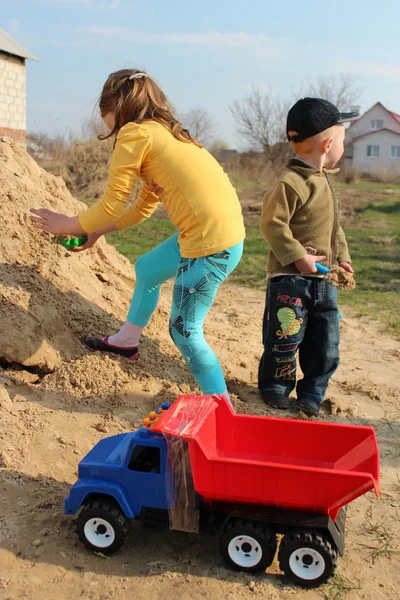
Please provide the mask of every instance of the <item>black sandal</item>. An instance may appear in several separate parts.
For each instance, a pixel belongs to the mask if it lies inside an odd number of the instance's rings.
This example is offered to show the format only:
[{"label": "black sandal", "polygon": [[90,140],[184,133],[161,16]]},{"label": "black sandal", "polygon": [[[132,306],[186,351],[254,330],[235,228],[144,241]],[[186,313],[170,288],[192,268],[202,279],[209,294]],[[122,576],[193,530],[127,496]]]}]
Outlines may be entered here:
[{"label": "black sandal", "polygon": [[108,343],[109,336],[101,338],[85,336],[82,338],[82,342],[86,348],[92,352],[100,351],[101,352],[105,352],[122,356],[132,361],[137,360],[139,356],[138,347],[125,347],[125,348],[112,345]]}]

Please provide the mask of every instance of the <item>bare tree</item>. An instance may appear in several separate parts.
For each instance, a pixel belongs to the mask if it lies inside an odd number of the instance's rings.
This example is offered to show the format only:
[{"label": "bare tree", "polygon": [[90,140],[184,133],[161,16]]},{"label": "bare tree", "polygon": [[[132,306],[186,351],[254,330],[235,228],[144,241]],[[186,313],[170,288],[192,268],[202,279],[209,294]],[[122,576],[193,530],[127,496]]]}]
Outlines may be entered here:
[{"label": "bare tree", "polygon": [[191,110],[178,116],[184,128],[188,129],[191,135],[199,141],[203,146],[209,147],[213,143],[216,131],[215,124],[208,112],[199,108]]},{"label": "bare tree", "polygon": [[241,139],[245,141],[250,149],[263,151],[274,167],[286,160],[290,150],[287,144],[282,143],[286,140],[286,129],[285,124],[288,104],[272,93],[262,94],[258,88],[254,88],[252,92],[239,101],[235,101],[230,108],[232,114],[236,122],[236,129]]},{"label": "bare tree", "polygon": [[358,81],[358,77],[351,74],[342,74],[338,76],[319,77],[313,82],[306,84],[304,93],[296,94],[297,98],[304,96],[316,97],[328,100],[334,104],[341,111],[347,111],[358,102],[362,90],[357,85]]},{"label": "bare tree", "polygon": [[225,150],[229,149],[229,145],[228,144],[225,140],[221,138],[222,139],[215,139],[209,149],[211,153],[220,151],[221,150]]},{"label": "bare tree", "polygon": [[356,104],[361,92],[357,85],[358,78],[349,74],[344,74],[337,76],[321,77],[303,87],[300,93],[295,93],[293,98],[289,101],[285,101],[270,92],[263,94],[256,88],[241,100],[233,102],[230,110],[236,122],[236,128],[240,138],[246,142],[248,148],[264,152],[274,169],[281,166],[291,154],[291,150],[286,138],[286,121],[287,113],[291,105],[298,99],[305,96],[321,97],[332,102],[341,110],[349,110],[352,105]]},{"label": "bare tree", "polygon": [[44,133],[27,133],[27,151],[33,158],[41,164],[48,163],[59,163],[64,160],[70,146],[77,141],[71,133],[68,137],[57,135],[52,137]]}]

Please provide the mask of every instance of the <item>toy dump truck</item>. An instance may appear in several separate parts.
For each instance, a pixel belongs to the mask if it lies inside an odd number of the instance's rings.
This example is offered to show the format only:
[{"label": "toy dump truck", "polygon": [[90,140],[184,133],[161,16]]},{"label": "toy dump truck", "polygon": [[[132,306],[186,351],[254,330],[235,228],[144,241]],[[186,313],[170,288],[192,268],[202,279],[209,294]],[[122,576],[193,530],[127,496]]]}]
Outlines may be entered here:
[{"label": "toy dump truck", "polygon": [[282,535],[278,556],[280,568],[292,582],[308,587],[315,587],[326,581],[334,573],[338,555],[344,551],[345,505],[372,489],[379,494],[379,455],[374,429],[369,427],[236,414],[225,398],[214,396],[182,396],[171,406],[164,404],[156,410],[138,431],[114,436],[102,440],[79,462],[79,479],[71,488],[65,502],[65,514],[74,514],[83,506],[76,523],[79,537],[87,547],[109,555],[121,547],[127,535],[129,519],[140,520],[146,526],[201,532],[214,531],[219,534],[219,548],[224,559],[233,569],[251,572],[261,572],[271,565],[277,550],[277,533]]}]

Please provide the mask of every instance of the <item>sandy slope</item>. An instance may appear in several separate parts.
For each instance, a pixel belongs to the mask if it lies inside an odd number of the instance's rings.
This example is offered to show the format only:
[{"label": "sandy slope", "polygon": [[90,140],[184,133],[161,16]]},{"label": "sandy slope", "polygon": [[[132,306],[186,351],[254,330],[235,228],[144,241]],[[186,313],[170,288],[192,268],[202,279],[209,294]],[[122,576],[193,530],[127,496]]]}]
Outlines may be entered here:
[{"label": "sandy slope", "polygon": [[[4,371],[1,407],[1,446],[3,450],[3,468],[0,472],[2,490],[0,569],[5,598],[93,598],[177,598],[243,599],[256,592],[262,597],[339,598],[343,586],[359,588],[347,592],[349,598],[397,598],[400,583],[399,466],[400,460],[398,394],[400,344],[380,334],[374,324],[345,317],[342,327],[342,364],[330,388],[324,419],[348,423],[370,424],[376,428],[382,456],[382,495],[378,501],[371,493],[350,505],[345,556],[341,559],[336,580],[321,590],[306,592],[287,585],[281,577],[275,563],[265,576],[255,577],[233,573],[225,569],[218,554],[216,540],[176,533],[152,533],[134,527],[127,545],[118,555],[105,559],[87,552],[77,541],[72,520],[62,515],[62,502],[69,484],[74,481],[78,460],[100,437],[132,428],[161,399],[174,397],[178,379],[190,385],[190,378],[177,358],[165,358],[168,341],[166,318],[160,332],[160,346],[145,339],[143,346],[165,365],[164,378],[154,377],[144,361],[129,367],[121,361],[92,355],[75,358],[73,372],[88,373],[91,369],[110,374],[109,385],[119,389],[107,396],[100,394],[82,395],[81,387],[71,389],[70,393],[57,391],[55,374],[46,376],[37,384],[18,383],[25,372]],[[254,386],[260,346],[258,341],[263,302],[263,294],[224,286],[208,322],[208,332],[228,374],[230,387],[243,400],[238,405],[239,410],[270,414],[259,401]],[[253,579],[257,585],[254,592],[248,586]],[[67,376],[67,364],[58,371]],[[374,559],[374,548],[381,549]],[[328,413],[340,411],[335,417]]]},{"label": "sandy slope", "polygon": [[[322,418],[347,423],[374,425],[380,444],[382,464],[382,495],[378,501],[371,493],[353,503],[349,508],[346,554],[340,561],[337,577],[323,589],[307,592],[286,584],[275,563],[266,575],[253,577],[227,570],[218,554],[216,539],[176,533],[153,533],[134,526],[127,545],[115,556],[106,559],[86,551],[77,541],[73,520],[63,516],[63,498],[76,476],[77,462],[103,436],[137,427],[142,419],[160,400],[173,400],[180,394],[194,390],[193,381],[168,335],[168,320],[171,286],[166,285],[159,305],[141,345],[141,359],[135,364],[99,355],[86,354],[79,343],[81,333],[113,331],[124,316],[134,281],[130,264],[104,243],[91,252],[72,256],[29,229],[25,211],[36,202],[74,213],[82,207],[70,196],[61,180],[47,175],[23,152],[4,142],[0,144],[0,193],[4,215],[0,247],[0,359],[4,370],[0,371],[0,598],[36,600],[88,598],[183,599],[239,600],[256,594],[266,598],[368,598],[372,599],[397,598],[400,585],[399,503],[400,481],[399,409],[400,343],[380,333],[375,323],[355,319],[345,313],[342,323],[342,363],[331,385]],[[221,360],[238,411],[274,414],[261,403],[255,386],[258,360],[261,352],[260,335],[264,298],[261,292],[223,285],[207,322],[207,335]],[[295,409],[286,414],[297,416]]]}]

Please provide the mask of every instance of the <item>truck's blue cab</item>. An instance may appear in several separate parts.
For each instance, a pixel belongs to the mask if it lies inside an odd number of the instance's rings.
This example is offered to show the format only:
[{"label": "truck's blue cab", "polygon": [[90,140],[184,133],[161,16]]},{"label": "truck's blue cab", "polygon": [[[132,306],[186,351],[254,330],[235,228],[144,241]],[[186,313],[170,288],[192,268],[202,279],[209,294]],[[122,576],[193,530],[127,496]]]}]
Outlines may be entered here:
[{"label": "truck's blue cab", "polygon": [[140,515],[143,508],[168,509],[168,499],[167,486],[170,479],[167,463],[167,445],[163,436],[141,427],[137,432],[116,435],[99,441],[96,445],[80,462],[78,468],[78,481],[71,487],[65,502],[65,514],[75,514],[88,499],[97,496],[106,496],[115,500],[127,518],[134,518]]}]

